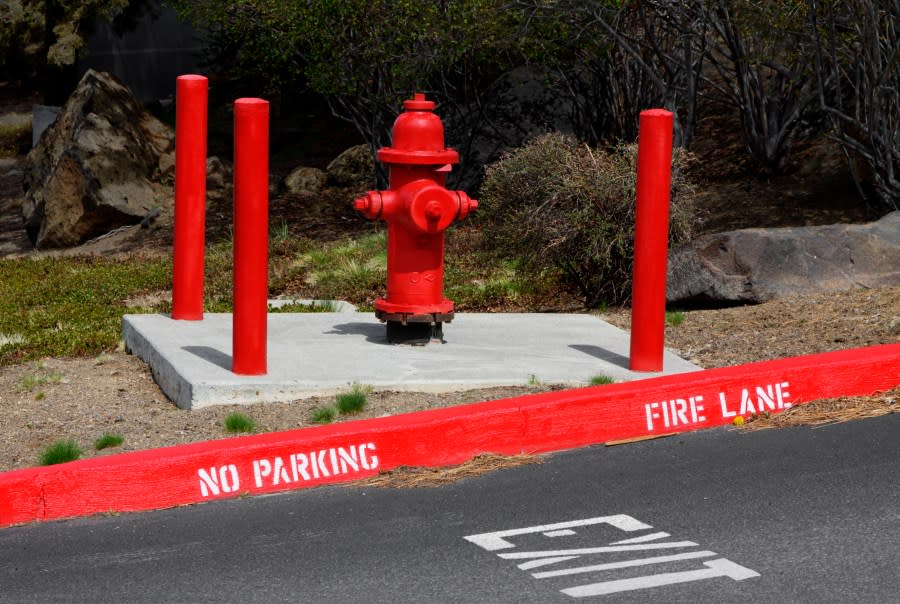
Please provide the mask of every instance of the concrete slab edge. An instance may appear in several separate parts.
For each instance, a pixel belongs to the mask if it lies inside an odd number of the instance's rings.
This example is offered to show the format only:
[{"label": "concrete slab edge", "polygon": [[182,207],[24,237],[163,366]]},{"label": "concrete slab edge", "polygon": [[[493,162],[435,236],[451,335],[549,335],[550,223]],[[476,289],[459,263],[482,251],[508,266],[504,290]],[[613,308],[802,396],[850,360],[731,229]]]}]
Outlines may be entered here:
[{"label": "concrete slab edge", "polygon": [[824,398],[870,394],[900,386],[900,344],[890,344],[665,376],[616,384],[544,393],[494,401],[325,426],[177,446],[0,473],[0,526],[105,513],[150,510],[247,495],[268,493],[352,481],[403,466],[441,466],[461,463],[481,453],[513,454],[550,452],[618,440],[684,432],[730,424],[735,418],[761,411],[779,412],[788,407]]},{"label": "concrete slab edge", "polygon": [[158,352],[140,329],[132,323],[123,319],[122,324],[122,332],[127,352],[135,355],[147,364],[150,369],[154,379],[164,393],[181,409],[191,409],[194,396],[191,384],[166,357]]}]

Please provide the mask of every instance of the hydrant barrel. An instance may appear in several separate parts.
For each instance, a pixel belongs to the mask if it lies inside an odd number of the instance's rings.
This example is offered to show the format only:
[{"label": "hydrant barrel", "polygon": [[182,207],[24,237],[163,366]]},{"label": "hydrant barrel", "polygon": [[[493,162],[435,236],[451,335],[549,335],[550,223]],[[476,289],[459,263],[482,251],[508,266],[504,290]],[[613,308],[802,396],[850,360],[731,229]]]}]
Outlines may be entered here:
[{"label": "hydrant barrel", "polygon": [[404,111],[398,117],[392,129],[392,146],[379,149],[376,156],[389,169],[389,189],[384,191],[369,191],[366,196],[354,201],[354,208],[368,218],[386,221],[388,229],[387,296],[375,302],[376,316],[387,324],[388,340],[394,342],[421,343],[442,338],[442,323],[452,321],[454,314],[454,303],[443,296],[444,253],[444,231],[455,221],[461,220],[477,208],[477,202],[461,191],[450,191],[445,187],[447,174],[460,159],[456,150],[445,147],[443,123],[433,112],[435,103],[426,99],[423,93],[415,93],[414,98],[404,102]]}]

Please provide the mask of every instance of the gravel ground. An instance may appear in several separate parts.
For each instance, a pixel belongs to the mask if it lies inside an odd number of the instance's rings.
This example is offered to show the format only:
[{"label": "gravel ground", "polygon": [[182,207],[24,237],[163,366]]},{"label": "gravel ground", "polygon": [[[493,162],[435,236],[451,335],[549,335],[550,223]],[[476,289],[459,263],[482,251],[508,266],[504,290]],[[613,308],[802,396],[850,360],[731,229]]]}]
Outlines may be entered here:
[{"label": "gravel ground", "polygon": [[[186,411],[169,402],[156,385],[145,365],[135,357],[118,352],[93,358],[69,359],[46,359],[40,362],[0,368],[0,407],[4,414],[0,430],[0,471],[36,465],[42,450],[59,439],[75,439],[88,457],[230,437],[223,428],[225,417],[236,410],[248,415],[256,422],[255,433],[311,426],[310,415],[315,407],[333,404],[332,398],[237,406],[223,406]],[[666,327],[667,346],[700,366],[708,368],[783,357],[900,341],[900,288],[885,288],[781,299],[757,306],[685,312],[682,324]],[[513,396],[555,387],[526,386],[511,388],[493,388],[446,394],[379,392],[370,394],[366,411],[352,418],[374,417]],[[96,452],[92,444],[106,432],[124,436],[124,445]],[[863,399],[856,403],[897,411],[896,400],[882,396]],[[630,315],[624,309],[603,313],[603,319],[627,329]],[[847,401],[839,406],[847,417]]]}]

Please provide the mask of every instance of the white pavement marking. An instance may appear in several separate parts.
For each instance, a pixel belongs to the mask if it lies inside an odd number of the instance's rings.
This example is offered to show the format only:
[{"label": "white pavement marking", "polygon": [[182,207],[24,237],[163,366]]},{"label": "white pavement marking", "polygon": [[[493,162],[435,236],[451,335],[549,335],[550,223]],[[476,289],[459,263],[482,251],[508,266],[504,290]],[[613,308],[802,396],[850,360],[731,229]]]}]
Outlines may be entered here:
[{"label": "white pavement marking", "polygon": [[578,527],[605,523],[626,532],[649,529],[654,528],[624,514],[610,516],[598,517],[580,520],[508,530],[466,536],[465,539],[489,551],[494,551],[500,549],[512,548],[516,546],[504,538],[513,536],[537,533],[543,533]]},{"label": "white pavement marking", "polygon": [[561,557],[545,558],[540,558],[517,565],[521,570],[528,570],[539,567],[558,563],[578,558],[578,556],[565,556]]},{"label": "white pavement marking", "polygon": [[[668,572],[593,583],[562,589],[561,593],[578,598],[604,595],[722,577],[728,577],[737,581],[761,576],[757,572],[723,558],[703,562],[703,568],[677,572]],[[597,547],[496,553],[499,558],[509,560],[527,560],[517,565],[523,571],[567,562],[586,555],[697,547],[697,543],[690,541],[657,542],[671,536],[668,532],[657,531],[612,542],[607,545]],[[601,524],[606,524],[626,532],[651,529],[653,527],[624,514],[470,535],[463,538],[490,552],[517,547],[506,538],[522,535],[539,533],[548,538],[558,538],[577,535],[572,528]],[[537,579],[560,577],[653,565],[675,563],[720,555],[713,551],[704,550],[616,561],[530,573]]]},{"label": "white pavement marking", "polygon": [[577,598],[611,594],[625,591],[629,591],[721,577],[729,577],[737,581],[760,576],[760,574],[723,558],[703,563],[708,568],[696,570],[650,575],[619,580],[608,581],[580,586],[561,590],[565,594]]},{"label": "white pavement marking", "polygon": [[716,556],[715,552],[705,550],[697,552],[689,552],[675,555],[661,556],[637,559],[587,566],[535,573],[532,573],[532,576],[539,579],[607,570],[640,566],[707,557]]},{"label": "white pavement marking", "polygon": [[657,539],[670,537],[670,534],[665,532],[657,532],[642,536],[618,541],[612,543],[609,545],[623,545],[628,544],[643,543]]},{"label": "white pavement marking", "polygon": [[498,554],[498,556],[504,559],[518,559],[575,555],[581,555],[601,553],[653,550],[658,549],[679,548],[699,546],[697,543],[690,541],[655,543],[587,548],[564,550],[554,550],[523,552],[507,553]]},{"label": "white pavement marking", "polygon": [[544,536],[551,537],[571,536],[576,534],[575,531],[568,529],[562,529],[564,530],[551,531],[543,532]]}]

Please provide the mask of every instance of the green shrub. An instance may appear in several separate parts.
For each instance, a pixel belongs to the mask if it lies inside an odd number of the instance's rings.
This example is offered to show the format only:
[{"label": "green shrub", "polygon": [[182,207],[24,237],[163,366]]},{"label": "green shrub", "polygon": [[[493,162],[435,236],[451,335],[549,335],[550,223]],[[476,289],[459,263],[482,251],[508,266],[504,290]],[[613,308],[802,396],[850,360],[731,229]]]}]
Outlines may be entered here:
[{"label": "green shrub", "polygon": [[[486,222],[486,243],[533,272],[558,270],[567,285],[575,289],[590,307],[626,302],[630,297],[633,245],[637,144],[620,145],[608,151],[591,148],[561,134],[551,133],[537,138],[488,167],[481,193],[480,218]],[[670,245],[689,239],[692,223],[691,188],[684,174],[689,157],[684,151],[676,148],[673,159],[672,188],[669,237]]]},{"label": "green shrub", "polygon": [[40,464],[44,466],[64,463],[76,460],[81,456],[82,450],[74,440],[62,440],[54,443],[44,450],[40,458]]}]

